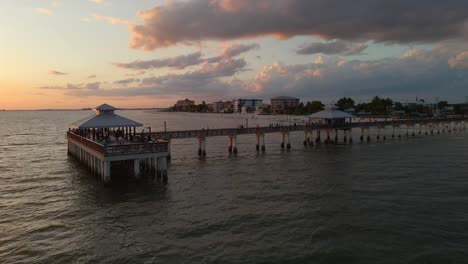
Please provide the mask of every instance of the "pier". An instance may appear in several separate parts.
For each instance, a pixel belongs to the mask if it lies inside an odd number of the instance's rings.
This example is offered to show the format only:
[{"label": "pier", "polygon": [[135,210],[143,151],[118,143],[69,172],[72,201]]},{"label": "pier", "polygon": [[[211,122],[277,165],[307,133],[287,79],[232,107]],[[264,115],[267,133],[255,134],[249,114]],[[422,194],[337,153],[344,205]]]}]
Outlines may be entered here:
[{"label": "pier", "polygon": [[[109,183],[114,174],[122,173],[126,176],[131,175],[136,178],[147,176],[168,181],[167,169],[171,156],[170,144],[172,140],[193,138],[198,140],[198,156],[203,157],[207,156],[206,137],[227,137],[227,150],[231,155],[239,152],[237,145],[239,135],[256,135],[255,151],[266,152],[265,139],[266,134],[277,133],[281,149],[291,149],[291,132],[304,132],[304,138],[303,143],[304,147],[311,146],[315,144],[353,144],[353,128],[360,131],[359,141],[364,142],[387,140],[387,134],[380,134],[384,129],[391,128],[391,138],[413,137],[417,135],[450,134],[456,131],[466,131],[466,122],[468,118],[464,116],[445,118],[426,118],[352,122],[353,116],[342,112],[333,107],[327,108],[323,111],[309,116],[309,121],[305,124],[296,124],[284,126],[277,125],[249,127],[148,132],[136,131],[137,126],[142,128],[142,124],[114,114],[115,108],[105,104],[95,108],[96,115],[72,124],[67,132],[68,146],[68,153],[89,168],[91,172],[99,176],[103,183]],[[371,139],[373,130],[375,138]]]},{"label": "pier", "polygon": [[67,132],[68,148],[68,154],[74,157],[86,166],[93,173],[99,176],[102,182],[108,184],[111,180],[111,175],[115,175],[121,173],[128,175],[132,175],[136,178],[143,176],[149,176],[167,181],[167,158],[169,154],[169,145],[167,141],[141,137],[136,131],[136,127],[142,127],[142,124],[115,114],[115,108],[106,104],[95,108],[96,115],[70,125],[69,131]]},{"label": "pier", "polygon": [[[381,120],[353,122],[354,116],[338,110],[335,106],[327,107],[322,111],[309,116],[309,122],[306,124],[298,124],[283,126],[278,125],[250,127],[192,130],[170,131],[144,133],[144,136],[157,139],[162,139],[168,142],[175,139],[197,138],[199,143],[198,152],[198,156],[206,156],[206,137],[221,137],[223,136],[228,138],[228,152],[237,154],[238,150],[237,146],[238,136],[252,134],[256,135],[256,151],[266,152],[265,139],[266,134],[276,133],[280,134],[281,141],[280,145],[282,149],[291,149],[291,143],[290,136],[292,132],[304,132],[304,138],[303,145],[308,146],[321,143],[330,144],[344,144],[353,142],[353,138],[352,133],[353,129],[359,129],[361,133],[358,140],[369,142],[372,140],[371,135],[371,129],[377,133],[375,140],[387,140],[387,135],[381,135],[381,131],[388,127],[392,128],[391,138],[402,138],[402,127],[406,136],[437,134],[445,133],[449,134],[455,131],[466,131],[466,125],[465,123],[468,118],[464,116],[445,118],[429,118]],[[315,139],[312,138],[315,132]]]}]

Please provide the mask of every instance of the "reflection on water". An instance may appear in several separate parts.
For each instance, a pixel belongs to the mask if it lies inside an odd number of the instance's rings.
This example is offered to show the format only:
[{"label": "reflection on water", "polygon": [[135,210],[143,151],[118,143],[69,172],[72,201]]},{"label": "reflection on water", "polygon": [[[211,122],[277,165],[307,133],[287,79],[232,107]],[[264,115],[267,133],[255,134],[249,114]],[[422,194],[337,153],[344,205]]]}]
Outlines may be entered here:
[{"label": "reflection on water", "polygon": [[[140,263],[220,262],[229,263],[289,262],[294,263],[463,263],[467,261],[468,235],[466,231],[468,188],[466,150],[468,146],[467,135],[462,133],[422,136],[377,142],[359,143],[357,139],[359,131],[355,131],[355,144],[339,146],[320,145],[305,149],[302,145],[303,133],[293,133],[291,151],[280,151],[280,134],[266,134],[266,154],[255,152],[255,136],[239,136],[239,155],[230,157],[227,150],[228,138],[207,138],[207,158],[198,158],[196,139],[174,140],[172,148],[173,160],[169,168],[168,184],[127,181],[119,181],[106,188],[79,163],[67,157],[64,131],[69,123],[90,115],[85,111],[60,112],[0,112],[0,122],[4,125],[0,127],[0,212],[0,263],[97,263],[101,262]],[[243,124],[246,116],[173,113],[157,113],[149,111],[122,111],[124,115],[162,130],[164,120],[170,129],[230,127]],[[269,116],[249,120],[249,125],[272,123]],[[392,134],[390,129],[381,133]]]}]

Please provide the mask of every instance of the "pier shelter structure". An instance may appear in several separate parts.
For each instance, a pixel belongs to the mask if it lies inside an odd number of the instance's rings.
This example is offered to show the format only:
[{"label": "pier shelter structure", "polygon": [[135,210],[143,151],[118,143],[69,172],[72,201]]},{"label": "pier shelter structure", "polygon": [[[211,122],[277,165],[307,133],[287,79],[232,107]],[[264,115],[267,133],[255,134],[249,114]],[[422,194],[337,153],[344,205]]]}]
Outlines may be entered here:
[{"label": "pier shelter structure", "polygon": [[120,174],[132,175],[137,178],[143,175],[147,175],[160,178],[167,181],[167,158],[169,154],[168,142],[150,136],[146,136],[142,133],[137,133],[136,129],[143,126],[143,124],[115,114],[115,108],[107,104],[103,104],[95,108],[95,115],[89,117],[71,124],[67,133],[68,147],[68,154],[76,158],[85,165],[105,183],[110,183],[113,174]]},{"label": "pier shelter structure", "polygon": [[[328,133],[324,143],[332,143],[331,134],[334,130],[335,135],[334,138],[334,143],[338,142],[338,133],[340,130],[343,131],[343,138],[345,143],[348,139],[348,134],[350,133],[351,127],[350,125],[354,116],[348,113],[341,111],[334,105],[330,105],[325,107],[322,111],[309,115],[309,122],[312,124],[316,124],[325,125],[325,129],[328,125],[329,128],[324,130]],[[317,130],[316,142],[320,142],[321,135],[320,134],[321,130]],[[349,139],[352,140],[352,137],[349,136]]]}]

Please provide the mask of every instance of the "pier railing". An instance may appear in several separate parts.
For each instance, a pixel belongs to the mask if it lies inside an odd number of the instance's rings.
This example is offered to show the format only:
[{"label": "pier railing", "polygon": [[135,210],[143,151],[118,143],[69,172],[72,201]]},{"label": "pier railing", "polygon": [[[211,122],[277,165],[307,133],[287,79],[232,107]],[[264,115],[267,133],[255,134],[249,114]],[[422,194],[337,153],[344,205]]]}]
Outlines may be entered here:
[{"label": "pier railing", "polygon": [[85,146],[106,156],[115,156],[128,155],[149,153],[153,153],[168,152],[168,142],[141,143],[137,143],[114,145],[103,145],[99,143],[81,136],[69,131],[67,133],[67,137],[76,141]]},{"label": "pier railing", "polygon": [[105,156],[118,156],[125,155],[140,154],[153,153],[168,152],[168,142],[158,142],[156,143],[148,143],[134,144],[116,145],[106,146],[104,149]]},{"label": "pier railing", "polygon": [[159,132],[145,133],[144,136],[150,136],[158,138],[169,139],[194,138],[201,137],[223,136],[227,136],[247,134],[267,133],[300,131],[321,130],[345,130],[353,128],[361,128],[378,127],[407,125],[408,126],[433,124],[462,121],[466,121],[467,117],[456,117],[452,118],[436,118],[414,119],[401,119],[395,120],[373,121],[358,122],[334,124],[324,124],[314,123],[302,125],[276,126],[251,127],[241,128],[228,128],[212,129],[190,130],[173,131]]},{"label": "pier railing", "polygon": [[67,137],[72,139],[87,147],[92,149],[93,150],[98,152],[99,153],[104,153],[104,146],[96,142],[81,136],[69,131],[67,133]]}]

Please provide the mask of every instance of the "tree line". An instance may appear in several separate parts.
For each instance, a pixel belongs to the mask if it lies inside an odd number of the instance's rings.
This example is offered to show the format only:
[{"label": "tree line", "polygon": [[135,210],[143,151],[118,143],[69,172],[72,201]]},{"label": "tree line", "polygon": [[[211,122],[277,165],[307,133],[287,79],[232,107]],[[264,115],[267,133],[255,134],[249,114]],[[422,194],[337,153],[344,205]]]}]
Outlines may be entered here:
[{"label": "tree line", "polygon": [[[338,100],[335,105],[340,111],[351,111],[357,114],[361,113],[373,115],[380,115],[385,116],[397,112],[401,114],[412,114],[416,113],[429,115],[433,113],[435,109],[441,110],[449,106],[448,101],[439,101],[436,105],[422,104],[406,104],[404,105],[400,102],[396,102],[389,98],[382,98],[378,96],[374,96],[369,103],[357,103],[351,98],[347,97],[343,97]],[[318,112],[324,109],[324,104],[320,101],[310,101],[312,102],[301,103],[296,107],[289,108],[284,110],[283,114],[300,115],[306,115]],[[454,105],[454,114],[461,114],[467,111],[460,105]]]}]

